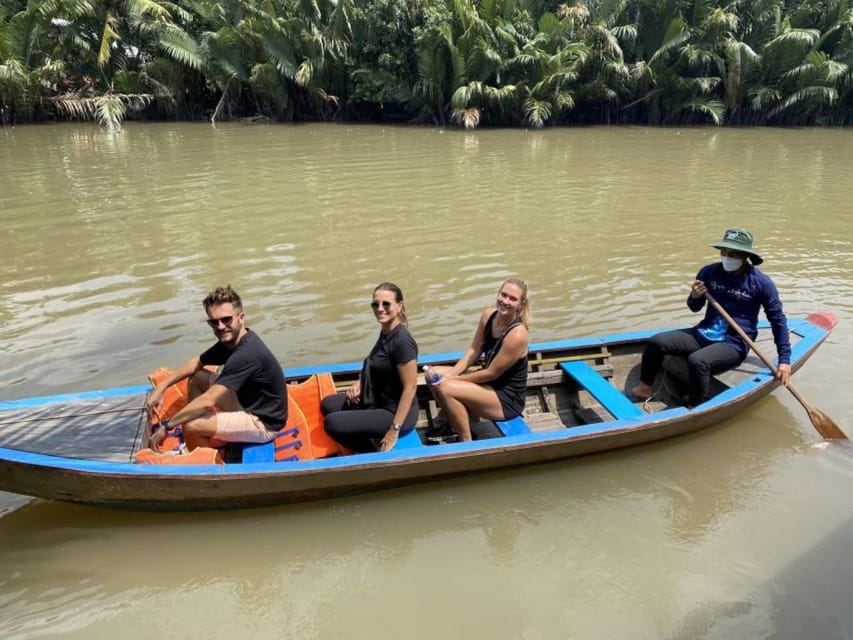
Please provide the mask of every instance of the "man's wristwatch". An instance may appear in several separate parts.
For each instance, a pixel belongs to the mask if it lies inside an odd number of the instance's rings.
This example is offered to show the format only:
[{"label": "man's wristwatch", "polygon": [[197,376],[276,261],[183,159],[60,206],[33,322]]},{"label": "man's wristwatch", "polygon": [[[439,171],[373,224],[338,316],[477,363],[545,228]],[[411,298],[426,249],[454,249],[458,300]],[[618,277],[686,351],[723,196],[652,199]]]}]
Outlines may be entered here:
[{"label": "man's wristwatch", "polygon": [[392,423],[392,428],[395,432],[399,432],[401,430],[402,426],[402,424],[398,423],[394,423],[393,425]]}]

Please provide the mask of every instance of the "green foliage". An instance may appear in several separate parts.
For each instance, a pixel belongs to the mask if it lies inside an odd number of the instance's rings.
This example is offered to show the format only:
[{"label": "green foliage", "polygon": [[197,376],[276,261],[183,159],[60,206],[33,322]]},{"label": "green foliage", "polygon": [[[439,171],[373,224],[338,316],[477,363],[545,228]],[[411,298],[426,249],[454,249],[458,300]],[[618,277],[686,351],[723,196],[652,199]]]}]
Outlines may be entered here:
[{"label": "green foliage", "polygon": [[97,118],[108,128],[117,130],[124,118],[142,114],[214,119],[262,115],[273,120],[346,118],[391,119],[453,124],[466,128],[500,125],[539,127],[577,122],[713,123],[801,125],[853,123],[853,10],[848,0],[754,0],[721,4],[708,0],[452,0],[46,0],[5,0],[0,6],[0,122],[35,120],[52,116]]}]

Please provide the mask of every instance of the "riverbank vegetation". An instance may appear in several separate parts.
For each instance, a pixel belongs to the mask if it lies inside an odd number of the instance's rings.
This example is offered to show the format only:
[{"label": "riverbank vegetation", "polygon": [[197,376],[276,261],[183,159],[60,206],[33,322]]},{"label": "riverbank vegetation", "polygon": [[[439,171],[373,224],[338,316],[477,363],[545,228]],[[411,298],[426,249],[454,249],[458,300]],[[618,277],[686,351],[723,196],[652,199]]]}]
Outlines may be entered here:
[{"label": "riverbank vegetation", "polygon": [[0,8],[0,121],[7,124],[68,118],[95,118],[114,129],[126,118],[210,120],[261,118],[277,121],[314,120],[416,122],[476,126],[542,126],[587,123],[786,125],[853,125],[853,10],[846,0],[735,0],[727,5],[702,0],[386,0],[4,0]]}]

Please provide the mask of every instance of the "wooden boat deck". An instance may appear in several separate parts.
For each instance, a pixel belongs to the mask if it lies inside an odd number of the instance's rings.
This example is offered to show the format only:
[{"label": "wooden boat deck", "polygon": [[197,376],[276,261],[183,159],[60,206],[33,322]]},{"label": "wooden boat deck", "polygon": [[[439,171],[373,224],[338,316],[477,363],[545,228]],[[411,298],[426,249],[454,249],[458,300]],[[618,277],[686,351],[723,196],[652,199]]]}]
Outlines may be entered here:
[{"label": "wooden boat deck", "polygon": [[140,447],[146,423],[144,408],[147,393],[96,398],[81,397],[74,400],[72,395],[67,402],[48,403],[41,406],[12,409],[0,412],[0,447],[24,451],[38,452],[47,455],[89,460],[120,462],[131,462],[135,451]]}]

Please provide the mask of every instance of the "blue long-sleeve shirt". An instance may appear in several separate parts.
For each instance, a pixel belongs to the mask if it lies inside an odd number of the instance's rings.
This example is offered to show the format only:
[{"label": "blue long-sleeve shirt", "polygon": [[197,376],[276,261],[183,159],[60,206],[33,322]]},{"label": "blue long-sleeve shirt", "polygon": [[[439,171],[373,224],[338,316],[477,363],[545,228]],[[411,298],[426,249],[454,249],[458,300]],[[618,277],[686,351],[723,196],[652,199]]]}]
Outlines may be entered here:
[{"label": "blue long-sleeve shirt", "polygon": [[[791,353],[789,333],[786,317],[775,285],[771,278],[751,264],[747,264],[746,270],[744,274],[725,272],[720,262],[702,266],[695,279],[704,282],[709,292],[753,341],[758,335],[757,327],[759,310],[763,307],[765,315],[770,323],[776,346],[779,364],[789,364]],[[722,323],[727,324],[713,306],[708,304],[703,320],[695,328],[699,330],[709,329]],[[743,353],[749,352],[749,347],[735,331],[729,327],[722,341]],[[694,312],[700,311],[707,301],[704,297],[696,299],[688,296],[687,305]]]}]

